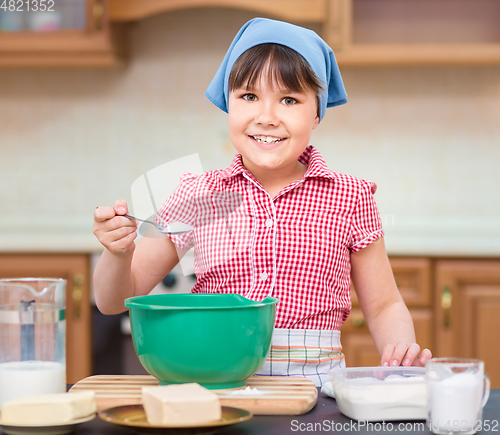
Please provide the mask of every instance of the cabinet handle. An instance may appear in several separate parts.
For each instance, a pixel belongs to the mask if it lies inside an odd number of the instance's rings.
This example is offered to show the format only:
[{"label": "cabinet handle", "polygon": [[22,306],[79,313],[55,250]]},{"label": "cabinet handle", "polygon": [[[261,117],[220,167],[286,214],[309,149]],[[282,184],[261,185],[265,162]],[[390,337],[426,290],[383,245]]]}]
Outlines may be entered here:
[{"label": "cabinet handle", "polygon": [[73,308],[74,318],[77,320],[81,319],[83,293],[84,278],[83,274],[78,274],[74,276],[73,283],[72,300],[73,304]]},{"label": "cabinet handle", "polygon": [[450,312],[452,304],[452,294],[448,285],[446,285],[443,289],[442,293],[441,302],[441,306],[443,310],[443,325],[445,329],[449,328],[450,326]]},{"label": "cabinet handle", "polygon": [[92,9],[93,17],[94,15],[95,30],[98,31],[102,31],[103,27],[104,6],[102,2],[102,0],[96,0]]}]

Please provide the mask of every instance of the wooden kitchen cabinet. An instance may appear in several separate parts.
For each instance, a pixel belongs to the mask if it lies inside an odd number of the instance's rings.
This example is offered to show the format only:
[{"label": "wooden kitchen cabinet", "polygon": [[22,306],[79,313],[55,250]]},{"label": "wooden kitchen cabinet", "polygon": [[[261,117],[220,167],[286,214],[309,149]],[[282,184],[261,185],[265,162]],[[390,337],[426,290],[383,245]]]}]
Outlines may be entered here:
[{"label": "wooden kitchen cabinet", "polygon": [[[378,366],[380,362],[380,356],[377,350],[360,309],[358,308],[352,310],[350,315],[342,327],[341,341],[347,367],[370,366]],[[423,348],[428,348],[432,349],[432,311],[429,309],[415,309],[409,308],[413,321],[417,343]]]},{"label": "wooden kitchen cabinet", "polygon": [[[435,357],[451,357],[474,358],[484,361],[486,370],[490,377],[492,388],[500,388],[500,349],[496,335],[500,328],[500,260],[477,260],[414,258],[390,258],[391,263],[397,284],[413,318],[417,341],[422,348],[426,347],[430,349]],[[380,359],[360,309],[354,291],[352,312],[342,327],[342,344],[347,366],[371,366],[379,364]]]},{"label": "wooden kitchen cabinet", "polygon": [[[390,258],[390,262],[396,283],[403,298],[408,307],[430,307],[432,302],[431,291],[432,282],[431,281],[431,260],[426,258]],[[351,289],[353,307],[359,307],[359,303],[353,285]]]},{"label": "wooden kitchen cabinet", "polygon": [[[126,30],[124,24],[110,23],[108,0],[85,0],[85,28],[66,29],[51,31],[30,31],[26,30],[12,31],[0,31],[0,68],[57,68],[61,67],[86,68],[110,67],[123,64],[126,60]],[[24,8],[21,13],[27,13],[26,9],[28,2],[14,2]],[[54,11],[57,12],[58,2],[54,7]]]},{"label": "wooden kitchen cabinet", "polygon": [[36,277],[61,278],[67,280],[66,291],[66,351],[67,383],[74,383],[92,374],[92,361],[91,357],[92,347],[91,323],[90,284],[90,259],[88,255],[82,254],[0,254],[0,278]]},{"label": "wooden kitchen cabinet", "polygon": [[127,22],[143,19],[149,16],[174,10],[201,7],[227,7],[248,10],[256,14],[301,24],[313,23],[321,25],[321,35],[334,50],[339,65],[365,66],[370,65],[475,64],[500,64],[500,35],[497,30],[500,19],[500,2],[496,0],[454,0],[452,6],[449,0],[236,0],[150,0],[146,1],[128,0],[110,0],[110,19],[114,22]]},{"label": "wooden kitchen cabinet", "polygon": [[0,67],[109,67],[125,63],[127,56],[128,23],[144,19],[150,16],[175,10],[208,7],[233,8],[251,11],[257,16],[266,16],[308,26],[308,22],[320,26],[320,35],[333,47],[338,62],[341,66],[483,64],[500,64],[500,36],[497,23],[500,19],[500,2],[496,0],[455,0],[451,11],[449,0],[208,0],[87,0],[87,24],[85,29],[48,32],[0,32]]},{"label": "wooden kitchen cabinet", "polygon": [[469,261],[451,260],[447,261],[439,260],[436,264],[434,301],[435,307],[434,327],[435,333],[435,356],[442,357],[461,357],[482,359],[485,363],[485,370],[489,374],[492,388],[500,388],[500,347],[497,335],[500,330],[500,260],[473,260]]},{"label": "wooden kitchen cabinet", "polygon": [[[412,316],[417,341],[422,348],[433,348],[432,313],[432,283],[431,278],[432,264],[430,259],[422,258],[391,258],[390,260],[395,279],[401,294]],[[358,303],[354,287],[351,291],[353,308],[348,318],[341,328],[341,340],[347,366],[378,366],[380,361],[380,356],[376,348]]]},{"label": "wooden kitchen cabinet", "polygon": [[500,19],[500,3],[496,0],[453,0],[453,5],[447,0],[338,0],[344,13],[338,29],[340,44],[333,47],[338,61],[341,65],[363,66],[376,65],[413,65],[496,64],[500,63],[500,35],[498,31],[498,23]]}]

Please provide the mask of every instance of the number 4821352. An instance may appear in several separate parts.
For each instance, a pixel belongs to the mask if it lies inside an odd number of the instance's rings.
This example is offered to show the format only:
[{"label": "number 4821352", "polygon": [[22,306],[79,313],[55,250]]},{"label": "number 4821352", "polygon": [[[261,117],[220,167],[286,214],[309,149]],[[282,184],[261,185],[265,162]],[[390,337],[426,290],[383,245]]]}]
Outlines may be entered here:
[{"label": "number 4821352", "polygon": [[16,11],[20,12],[25,11],[39,11],[46,12],[44,11],[53,12],[54,10],[54,0],[0,0],[0,10],[13,12]]}]

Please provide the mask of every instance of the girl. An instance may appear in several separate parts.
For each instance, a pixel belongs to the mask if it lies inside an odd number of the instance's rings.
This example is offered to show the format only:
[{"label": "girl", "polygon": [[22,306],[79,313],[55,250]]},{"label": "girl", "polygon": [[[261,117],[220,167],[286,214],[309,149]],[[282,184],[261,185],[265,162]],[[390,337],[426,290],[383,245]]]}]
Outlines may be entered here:
[{"label": "girl", "polygon": [[333,52],[315,32],[283,22],[258,18],[245,23],[234,39],[206,94],[215,105],[228,113],[229,133],[237,154],[229,168],[198,175],[185,173],[176,191],[163,206],[156,218],[162,225],[179,219],[196,227],[196,231],[168,238],[144,238],[135,245],[136,223],[120,216],[128,212],[125,201],[116,201],[114,208],[100,207],[95,212],[94,233],[106,248],[95,270],[94,281],[96,301],[101,312],[112,314],[124,311],[124,298],[148,293],[179,261],[178,255],[194,246],[197,281],[192,292],[238,293],[250,299],[259,300],[271,295],[279,298],[271,352],[259,374],[306,376],[319,386],[327,379],[326,374],[331,367],[344,365],[340,341],[340,328],[350,311],[350,278],[354,283],[361,307],[381,357],[381,365],[424,365],[432,354],[416,345],[412,320],[396,286],[385,250],[380,217],[373,196],[376,189],[375,183],[331,171],[317,150],[308,144],[311,134],[323,118],[326,108],[346,103],[346,94]]}]

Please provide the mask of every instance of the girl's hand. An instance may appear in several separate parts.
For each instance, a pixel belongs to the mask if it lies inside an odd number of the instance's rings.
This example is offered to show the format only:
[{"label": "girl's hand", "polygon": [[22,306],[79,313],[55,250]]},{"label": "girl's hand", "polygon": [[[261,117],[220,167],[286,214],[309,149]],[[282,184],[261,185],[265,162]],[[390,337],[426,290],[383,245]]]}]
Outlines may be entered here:
[{"label": "girl's hand", "polygon": [[380,366],[414,366],[421,367],[425,366],[426,361],[432,358],[432,352],[428,349],[424,349],[420,354],[420,347],[417,343],[413,343],[409,346],[401,341],[395,346],[391,344],[384,345]]},{"label": "girl's hand", "polygon": [[120,256],[125,254],[129,255],[134,251],[135,247],[134,239],[137,237],[137,222],[121,216],[128,213],[127,203],[123,200],[118,200],[113,207],[98,207],[94,213],[94,221],[93,232],[103,246],[111,253]]}]

